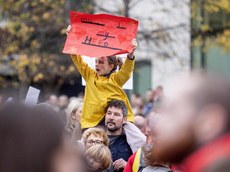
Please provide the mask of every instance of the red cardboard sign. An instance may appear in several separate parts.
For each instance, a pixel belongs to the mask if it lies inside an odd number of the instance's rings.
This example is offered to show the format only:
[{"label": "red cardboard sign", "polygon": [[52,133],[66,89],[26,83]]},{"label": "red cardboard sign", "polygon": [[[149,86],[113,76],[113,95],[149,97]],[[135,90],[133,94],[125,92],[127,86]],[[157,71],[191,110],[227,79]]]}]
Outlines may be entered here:
[{"label": "red cardboard sign", "polygon": [[136,38],[137,29],[138,25],[138,21],[129,18],[114,16],[106,14],[87,14],[78,12],[70,11],[70,15],[71,25],[72,28],[70,33],[68,34],[63,51],[63,53],[70,54],[76,54],[85,55],[91,57],[98,57],[115,55],[120,54],[128,53],[132,52],[133,48],[131,44],[132,39]]}]

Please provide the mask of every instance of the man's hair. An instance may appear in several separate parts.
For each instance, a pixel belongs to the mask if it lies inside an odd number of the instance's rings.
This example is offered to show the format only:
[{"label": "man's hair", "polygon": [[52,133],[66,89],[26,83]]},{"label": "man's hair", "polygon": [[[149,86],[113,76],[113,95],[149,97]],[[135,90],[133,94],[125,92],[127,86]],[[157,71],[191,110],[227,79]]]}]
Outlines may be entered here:
[{"label": "man's hair", "polygon": [[128,113],[128,111],[127,107],[123,101],[119,100],[113,100],[109,102],[108,103],[108,104],[105,110],[105,114],[107,112],[108,108],[113,107],[117,108],[122,110],[123,116],[124,117],[126,117]]}]

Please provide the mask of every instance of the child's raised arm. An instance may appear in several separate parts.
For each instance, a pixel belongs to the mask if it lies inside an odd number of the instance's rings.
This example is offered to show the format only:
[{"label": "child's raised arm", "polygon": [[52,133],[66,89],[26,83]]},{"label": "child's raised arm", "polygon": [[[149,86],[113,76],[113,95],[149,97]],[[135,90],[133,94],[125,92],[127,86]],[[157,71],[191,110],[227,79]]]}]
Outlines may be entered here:
[{"label": "child's raised arm", "polygon": [[88,66],[88,64],[84,62],[81,55],[70,55],[73,62],[75,66],[78,70],[81,75],[85,80],[87,82],[88,79],[92,76],[96,74],[95,70],[94,70]]},{"label": "child's raised arm", "polygon": [[[93,70],[93,69],[89,67],[87,63],[84,62],[81,55],[70,55],[73,62],[75,66],[78,70],[79,72],[85,80],[87,83],[87,81],[90,77],[91,76],[97,73]],[[71,29],[71,25],[69,25],[66,30],[66,34],[68,35],[70,33],[72,28]]]},{"label": "child's raised arm", "polygon": [[131,51],[131,53],[127,55],[127,58],[121,68],[117,73],[115,73],[114,77],[117,82],[120,86],[123,86],[131,76],[131,74],[134,69],[134,65],[135,61],[134,58],[135,60],[134,52],[137,46],[137,44],[136,39],[133,39],[131,43],[134,48],[132,53]]}]

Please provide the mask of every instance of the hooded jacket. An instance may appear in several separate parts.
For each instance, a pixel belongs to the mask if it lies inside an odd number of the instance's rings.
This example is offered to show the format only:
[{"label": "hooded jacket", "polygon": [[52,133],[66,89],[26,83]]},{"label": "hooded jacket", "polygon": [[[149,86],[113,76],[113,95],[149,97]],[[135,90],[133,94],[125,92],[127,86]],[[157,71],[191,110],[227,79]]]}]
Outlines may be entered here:
[{"label": "hooded jacket", "polygon": [[124,101],[128,109],[128,113],[127,118],[128,121],[133,122],[134,118],[134,114],[133,113],[127,96],[122,87],[127,81],[129,79],[134,68],[134,61],[127,58],[119,71],[113,73],[108,77],[98,75],[95,70],[91,68],[85,63],[80,55],[71,55],[72,60],[79,72],[86,81],[85,94],[81,119],[81,125],[83,129],[93,127],[99,124],[100,121],[104,119],[105,113],[105,109],[109,101],[114,100],[120,100]]}]

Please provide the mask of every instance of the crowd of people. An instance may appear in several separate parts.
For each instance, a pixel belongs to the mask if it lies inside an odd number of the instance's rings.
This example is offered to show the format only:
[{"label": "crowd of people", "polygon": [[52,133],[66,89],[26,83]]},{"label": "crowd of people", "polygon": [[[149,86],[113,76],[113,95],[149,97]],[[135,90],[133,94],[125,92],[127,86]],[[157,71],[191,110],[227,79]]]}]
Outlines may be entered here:
[{"label": "crowd of people", "polygon": [[[84,102],[83,97],[75,97],[69,98],[63,95],[59,97],[52,95],[48,98],[46,102],[40,103],[33,107],[27,106],[22,103],[6,102],[0,105],[0,171],[14,172],[18,171],[71,172],[101,172],[105,171],[144,172],[167,172],[171,171],[192,172],[221,172],[229,171],[230,167],[230,127],[230,82],[221,78],[199,74],[191,74],[191,76],[173,80],[165,97],[160,86],[161,92],[160,100],[149,95],[156,95],[155,91],[149,90],[146,93],[146,102],[142,106],[142,113],[135,114],[134,119],[135,128],[127,122],[128,109],[123,100],[113,100],[108,103],[104,112],[104,120],[94,127],[82,128],[81,123],[82,109]],[[131,104],[133,109],[138,107],[138,101],[143,99],[138,95],[133,94]],[[146,106],[151,107],[148,114],[143,113]],[[136,138],[137,133],[139,136],[144,135],[144,143],[140,141],[142,137]]]},{"label": "crowd of people", "polygon": [[[167,95],[164,94],[163,86],[159,86],[154,89],[147,90],[145,99],[138,94],[131,95],[130,102],[122,87],[129,78],[134,68],[135,58],[134,51],[137,45],[134,39],[131,44],[133,52],[129,53],[124,63],[116,56],[101,57],[96,59],[95,70],[91,69],[82,59],[81,55],[71,55],[74,64],[86,82],[85,92],[84,96],[74,97],[69,98],[64,95],[58,96],[52,95],[44,102],[31,106],[11,101],[4,102],[0,106],[0,171],[9,172],[19,171],[26,172],[122,172],[168,172],[172,171],[191,172],[221,172],[230,171],[230,82],[221,78],[203,73],[199,74],[192,73],[188,76],[180,77],[170,83]],[[71,33],[71,27],[67,28],[67,33]]]}]

